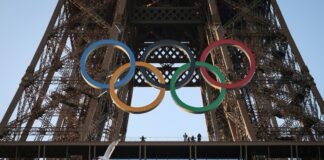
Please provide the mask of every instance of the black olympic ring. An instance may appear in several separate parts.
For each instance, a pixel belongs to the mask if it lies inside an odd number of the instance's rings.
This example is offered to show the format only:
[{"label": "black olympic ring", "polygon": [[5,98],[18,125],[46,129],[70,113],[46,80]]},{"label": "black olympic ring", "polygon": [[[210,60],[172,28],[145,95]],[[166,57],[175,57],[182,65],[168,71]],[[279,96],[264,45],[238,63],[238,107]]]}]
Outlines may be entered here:
[{"label": "black olympic ring", "polygon": [[[188,74],[182,80],[177,82],[175,88],[176,86],[176,89],[184,86],[191,81],[192,77],[194,76],[195,68],[196,68],[195,63],[196,62],[194,56],[191,52],[189,48],[186,46],[177,41],[173,40],[161,40],[151,45],[146,49],[145,50],[140,60],[141,61],[145,62],[150,53],[156,49],[163,46],[171,46],[176,48],[185,53],[185,54],[188,58],[190,62],[190,66]],[[150,77],[146,69],[142,67],[141,66],[140,70],[145,80],[146,80],[152,85],[159,88],[165,88],[166,90],[170,90],[170,84],[162,84],[157,81],[154,80],[153,77]]]}]

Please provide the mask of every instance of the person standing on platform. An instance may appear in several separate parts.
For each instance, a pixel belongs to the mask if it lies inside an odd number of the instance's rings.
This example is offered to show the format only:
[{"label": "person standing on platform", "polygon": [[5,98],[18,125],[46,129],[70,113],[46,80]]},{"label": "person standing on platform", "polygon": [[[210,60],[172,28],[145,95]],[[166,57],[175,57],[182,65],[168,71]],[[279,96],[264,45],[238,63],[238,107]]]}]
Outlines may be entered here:
[{"label": "person standing on platform", "polygon": [[201,134],[199,132],[197,136],[197,141],[200,142],[201,142]]},{"label": "person standing on platform", "polygon": [[140,137],[141,141],[141,142],[145,142],[146,137],[142,136]]},{"label": "person standing on platform", "polygon": [[195,138],[192,134],[191,141],[191,142],[195,142]]},{"label": "person standing on platform", "polygon": [[188,136],[185,132],[183,136],[185,142],[186,141],[187,141]]}]

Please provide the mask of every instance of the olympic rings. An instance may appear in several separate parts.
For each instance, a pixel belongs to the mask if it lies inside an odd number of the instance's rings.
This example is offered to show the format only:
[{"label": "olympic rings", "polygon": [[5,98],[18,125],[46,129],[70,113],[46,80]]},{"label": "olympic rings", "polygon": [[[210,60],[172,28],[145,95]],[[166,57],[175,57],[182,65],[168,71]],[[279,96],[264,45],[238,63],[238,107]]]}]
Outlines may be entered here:
[{"label": "olympic rings", "polygon": [[[171,80],[170,87],[170,89],[172,97],[178,105],[186,111],[193,113],[203,113],[213,109],[219,106],[222,102],[225,97],[226,93],[227,92],[225,88],[222,88],[219,95],[217,99],[207,106],[199,107],[190,106],[182,101],[180,99],[177,95],[175,85],[177,79],[184,71],[190,67],[190,63],[186,63],[188,64],[185,64],[176,70]],[[203,62],[196,62],[195,65],[197,66],[201,66],[205,67],[213,72],[219,78],[221,83],[225,83],[225,79],[224,76],[218,68],[210,64]]]},{"label": "olympic rings", "polygon": [[85,81],[92,87],[98,89],[108,89],[109,87],[110,86],[96,81],[90,77],[86,70],[86,62],[89,56],[93,51],[94,50],[103,46],[111,44],[116,48],[120,49],[121,50],[128,55],[128,56],[130,60],[131,66],[129,71],[125,77],[115,84],[115,88],[119,88],[124,85],[130,80],[131,80],[133,76],[135,73],[135,59],[134,55],[132,51],[128,46],[121,42],[115,40],[109,39],[107,40],[103,40],[97,41],[93,43],[89,46],[86,49],[83,53],[80,62],[80,66],[81,74]]},{"label": "olympic rings", "polygon": [[[147,112],[155,108],[162,100],[165,94],[165,89],[163,88],[159,88],[160,92],[158,96],[153,102],[148,105],[141,107],[132,107],[122,102],[118,97],[115,92],[115,89],[114,84],[118,77],[127,69],[131,67],[131,63],[127,63],[118,68],[112,76],[112,77],[109,84],[110,84],[110,87],[109,92],[114,103],[121,109],[127,112],[134,113],[142,113]],[[155,73],[158,78],[162,85],[163,83],[164,85],[165,81],[161,72],[156,68],[152,65],[144,62],[136,62],[135,65],[138,66],[147,68],[153,72],[154,73]]]},{"label": "olympic rings", "polygon": [[[186,85],[186,84],[190,82],[194,74],[195,68],[195,60],[194,56],[191,52],[189,48],[181,44],[180,42],[172,40],[161,40],[163,41],[159,41],[148,47],[144,52],[140,60],[145,62],[150,53],[156,49],[163,46],[171,46],[180,49],[180,51],[184,52],[188,58],[190,62],[190,68],[188,74],[190,76],[186,76],[183,80],[176,84],[176,88],[179,88]],[[156,81],[151,78],[148,74],[144,68],[140,68],[140,70],[145,80],[146,80],[152,85],[161,88],[165,88],[166,90],[170,90],[170,85],[168,84],[162,85]]]},{"label": "olympic rings", "polygon": [[[135,62],[135,58],[131,49],[123,43],[115,40],[107,39],[109,40],[101,40],[91,44],[83,53],[80,62],[80,68],[82,76],[87,83],[92,87],[98,89],[108,89],[111,97],[116,106],[124,111],[132,113],[144,113],[153,110],[163,99],[166,90],[170,90],[172,97],[179,106],[188,112],[195,113],[204,113],[218,107],[222,102],[225,97],[227,90],[242,87],[244,87],[252,78],[256,69],[256,63],[252,51],[242,43],[234,40],[221,40],[210,44],[203,52],[200,58],[200,61],[195,61],[194,56],[187,47],[176,41],[170,40],[166,40],[160,41],[148,47],[142,56],[140,62]],[[243,51],[248,58],[250,63],[250,68],[245,78],[244,79],[232,84],[226,84],[224,76],[218,68],[205,62],[210,51],[214,48],[224,44],[228,44],[236,47]],[[108,44],[112,44],[116,48],[121,50],[128,55],[130,62],[121,66],[113,73],[108,85],[96,81],[89,76],[86,70],[86,63],[87,59],[93,50]],[[136,66],[140,67],[140,71],[147,82],[152,86],[160,90],[160,92],[156,99],[150,104],[140,107],[133,107],[126,104],[119,99],[114,90],[123,86],[131,80],[135,74],[135,70]],[[177,96],[176,89],[182,87],[192,80],[196,66],[200,67],[201,74],[204,80],[213,87],[220,90],[219,97],[210,104],[206,106],[200,107],[191,106],[185,103]],[[190,62],[183,65],[177,69],[171,79],[170,84],[166,84],[162,74],[157,68],[150,64],[145,62],[150,53],[161,46],[171,46],[179,49],[186,54]],[[147,69],[153,72],[157,77],[158,81],[153,80],[148,74]],[[210,77],[206,69],[206,68],[212,72],[219,80],[219,82]],[[186,70],[189,70],[187,75],[179,83],[177,80]],[[120,75],[128,69],[130,68],[126,76],[117,82],[117,80]]]},{"label": "olympic rings", "polygon": [[256,68],[256,64],[252,51],[247,47],[243,44],[237,41],[233,40],[229,40],[225,39],[227,40],[221,40],[211,43],[203,52],[200,59],[201,62],[205,62],[207,57],[207,56],[212,49],[217,47],[221,45],[228,44],[232,45],[242,50],[248,58],[250,62],[250,69],[248,73],[244,79],[238,82],[231,84],[223,84],[218,82],[212,78],[210,76],[206,70],[206,68],[202,67],[200,69],[202,75],[205,80],[211,85],[215,87],[219,87],[229,89],[240,88],[248,84],[252,78],[255,72]]}]

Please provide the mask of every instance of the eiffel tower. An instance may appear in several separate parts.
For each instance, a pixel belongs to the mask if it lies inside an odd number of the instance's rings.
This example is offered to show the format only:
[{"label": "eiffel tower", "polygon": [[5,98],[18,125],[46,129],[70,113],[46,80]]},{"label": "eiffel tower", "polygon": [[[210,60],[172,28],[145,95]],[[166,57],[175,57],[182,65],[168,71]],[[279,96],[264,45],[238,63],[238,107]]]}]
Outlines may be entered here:
[{"label": "eiffel tower", "polygon": [[[201,53],[210,43],[223,39],[233,39],[243,42],[253,51],[257,65],[255,75],[249,84],[243,88],[229,90],[223,103],[218,108],[205,113],[209,142],[238,145],[240,152],[248,150],[248,146],[242,147],[242,142],[261,142],[269,149],[268,143],[287,144],[278,151],[288,146],[289,155],[282,158],[316,156],[320,159],[323,144],[324,132],[322,115],[324,111],[324,102],[308,69],[289,31],[276,0],[128,0],[59,0],[42,39],[31,62],[26,71],[17,90],[0,123],[0,157],[16,158],[31,157],[20,145],[35,142],[35,155],[46,157],[44,144],[55,143],[64,146],[81,143],[110,142],[119,137],[125,143],[129,113],[120,110],[113,102],[108,94],[102,94],[102,91],[91,88],[83,79],[80,73],[80,57],[89,44],[98,40],[112,39],[124,42],[134,51],[136,60],[140,61],[144,51],[153,43],[167,39],[177,41],[189,48],[194,57],[198,61]],[[244,56],[240,50],[231,46],[222,46],[212,51],[206,61],[223,70],[228,83],[243,79],[249,69],[248,58]],[[109,76],[119,67],[128,62],[128,58],[121,54],[113,54],[118,51],[109,45],[94,51],[87,62],[91,76],[101,82],[109,82]],[[160,64],[159,69],[169,84],[177,65],[189,62],[179,48],[165,45],[152,50],[147,62]],[[194,76],[185,87],[200,87],[204,105],[209,105],[220,93],[204,81],[199,73],[195,72]],[[133,87],[149,87],[139,70],[136,70],[134,78],[125,86],[120,88],[116,94],[126,103],[131,104]],[[310,142],[311,148],[306,146],[301,154],[297,146],[292,146],[292,142]],[[266,157],[267,153],[248,156],[246,151],[238,156],[246,159]],[[89,145],[88,158],[97,156],[93,151],[95,147]],[[197,148],[190,149],[190,157],[197,158]],[[48,157],[61,157],[54,152]],[[140,156],[144,154],[140,147]],[[118,153],[124,153],[121,148]],[[103,152],[98,150],[97,154]]]}]

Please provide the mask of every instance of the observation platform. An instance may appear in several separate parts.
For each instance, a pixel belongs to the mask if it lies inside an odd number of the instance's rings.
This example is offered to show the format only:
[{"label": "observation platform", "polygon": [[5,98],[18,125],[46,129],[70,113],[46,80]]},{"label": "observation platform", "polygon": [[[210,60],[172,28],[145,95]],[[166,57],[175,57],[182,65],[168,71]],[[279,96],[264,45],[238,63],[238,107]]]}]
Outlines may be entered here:
[{"label": "observation platform", "polygon": [[[324,142],[178,142],[180,141],[166,142],[150,141],[148,142],[120,142],[114,151],[111,158],[114,159],[191,159],[219,159],[223,158],[230,159],[242,159],[265,158],[291,158],[324,159]],[[17,159],[22,158],[51,158],[86,159],[96,159],[104,154],[110,142],[28,142],[0,142],[0,158],[13,158]]]}]

